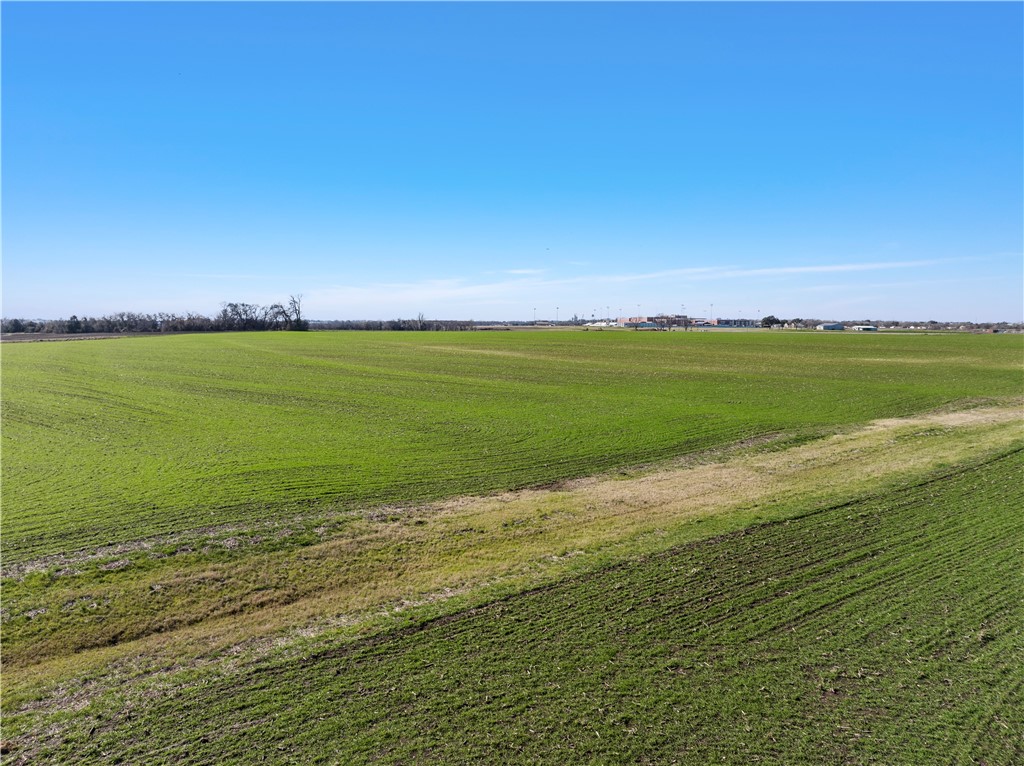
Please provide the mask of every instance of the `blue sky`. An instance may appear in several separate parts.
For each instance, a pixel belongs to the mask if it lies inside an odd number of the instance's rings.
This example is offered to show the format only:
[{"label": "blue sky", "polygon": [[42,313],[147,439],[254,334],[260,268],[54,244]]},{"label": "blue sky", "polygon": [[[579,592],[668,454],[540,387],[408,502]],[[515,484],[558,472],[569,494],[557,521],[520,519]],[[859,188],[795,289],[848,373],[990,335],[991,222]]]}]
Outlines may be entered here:
[{"label": "blue sky", "polygon": [[149,3],[4,3],[2,7],[3,315],[29,318],[103,314],[122,310],[216,313],[222,300],[271,304],[299,292],[312,319],[409,317],[512,319],[668,312],[729,316],[1023,321],[1024,311],[1024,6],[1018,3]]}]

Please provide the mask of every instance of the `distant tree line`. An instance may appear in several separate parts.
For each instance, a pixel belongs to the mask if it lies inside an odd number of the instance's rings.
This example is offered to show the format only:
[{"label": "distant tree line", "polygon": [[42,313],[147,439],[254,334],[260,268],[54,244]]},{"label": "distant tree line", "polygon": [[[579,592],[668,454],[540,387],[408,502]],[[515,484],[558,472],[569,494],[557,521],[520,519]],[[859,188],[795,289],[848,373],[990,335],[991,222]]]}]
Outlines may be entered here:
[{"label": "distant tree line", "polygon": [[[3,333],[96,334],[286,330],[439,331],[461,331],[477,329],[480,325],[472,320],[446,320],[426,319],[421,313],[414,319],[366,320],[308,320],[302,316],[302,295],[292,295],[287,302],[265,306],[240,302],[223,303],[219,312],[212,317],[193,313],[184,314],[120,312],[99,317],[79,317],[73,314],[69,319],[35,320],[8,318],[0,319],[0,329]],[[993,322],[882,321],[866,319],[842,322],[848,326],[856,324],[871,324],[885,328],[900,328],[975,331],[1019,331],[1024,328],[1021,323]],[[814,328],[824,320],[814,318],[780,319],[772,314],[760,320],[761,327]],[[575,315],[570,319],[549,323],[560,326],[582,325],[585,320]],[[532,325],[536,322],[513,321],[507,322],[481,323],[507,326]],[[657,326],[667,326],[676,320],[666,315],[655,318]]]},{"label": "distant tree line", "polygon": [[[909,321],[860,319],[862,320],[843,320],[839,322],[849,327],[856,325],[872,325],[882,328],[946,330],[958,330],[979,332],[997,330],[1002,331],[1022,329],[1022,323],[996,322],[939,322],[934,320],[924,321]],[[769,315],[760,321],[762,327],[781,326],[787,328],[812,329],[825,322],[834,321],[814,318],[779,319],[773,315]]]},{"label": "distant tree line", "polygon": [[48,333],[53,334],[191,332],[204,332],[254,330],[308,330],[310,322],[302,316],[301,295],[294,295],[284,304],[279,303],[263,306],[241,302],[229,302],[221,304],[221,311],[212,317],[193,313],[185,314],[120,312],[99,317],[79,317],[73,314],[69,319],[29,320],[16,318],[0,320],[0,330],[4,333]]},{"label": "distant tree line", "polygon": [[416,319],[369,320],[340,320],[314,321],[310,323],[311,329],[326,330],[412,331],[460,331],[471,330],[475,328],[474,320],[439,320],[425,319],[422,313]]}]

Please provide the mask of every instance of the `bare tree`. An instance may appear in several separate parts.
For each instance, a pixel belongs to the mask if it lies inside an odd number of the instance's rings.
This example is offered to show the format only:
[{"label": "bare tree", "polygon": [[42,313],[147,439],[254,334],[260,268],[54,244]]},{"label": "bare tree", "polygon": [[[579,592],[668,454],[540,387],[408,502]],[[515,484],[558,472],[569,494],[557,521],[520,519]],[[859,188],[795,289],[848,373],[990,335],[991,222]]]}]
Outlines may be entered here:
[{"label": "bare tree", "polygon": [[289,296],[287,312],[291,319],[289,329],[296,330],[307,330],[310,323],[302,318],[302,294]]}]

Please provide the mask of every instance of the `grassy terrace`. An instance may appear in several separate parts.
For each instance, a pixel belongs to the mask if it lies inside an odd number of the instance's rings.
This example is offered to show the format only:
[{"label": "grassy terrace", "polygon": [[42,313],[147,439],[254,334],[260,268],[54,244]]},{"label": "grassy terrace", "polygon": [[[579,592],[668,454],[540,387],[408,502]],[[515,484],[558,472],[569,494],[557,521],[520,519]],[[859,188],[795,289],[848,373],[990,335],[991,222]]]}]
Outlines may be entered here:
[{"label": "grassy terrace", "polygon": [[1020,595],[1024,352],[1019,336],[555,333],[271,334],[172,337],[3,346],[3,763],[417,762],[754,763],[1011,763],[1023,757],[1020,714],[1011,703],[1024,686]]}]

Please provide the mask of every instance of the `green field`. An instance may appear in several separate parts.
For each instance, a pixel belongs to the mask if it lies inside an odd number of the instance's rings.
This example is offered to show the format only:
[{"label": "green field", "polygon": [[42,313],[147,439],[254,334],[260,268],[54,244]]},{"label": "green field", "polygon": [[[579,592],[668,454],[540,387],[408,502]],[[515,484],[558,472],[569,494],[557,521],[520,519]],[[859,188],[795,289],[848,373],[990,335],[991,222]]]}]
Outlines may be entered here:
[{"label": "green field", "polygon": [[553,332],[537,333],[264,333],[3,345],[3,762],[649,763],[1014,763],[1024,756],[1019,698],[1024,681],[1021,619],[1024,344],[1016,336]]},{"label": "green field", "polygon": [[808,334],[580,333],[241,334],[14,345],[3,348],[3,483],[5,499],[4,552],[7,562],[199,526],[261,518],[286,508],[331,503],[346,507],[412,502],[533,485],[684,454],[766,434],[815,435],[875,418],[909,415],[958,400],[1018,395],[1021,391],[1021,342],[1012,336],[824,336]]}]

